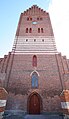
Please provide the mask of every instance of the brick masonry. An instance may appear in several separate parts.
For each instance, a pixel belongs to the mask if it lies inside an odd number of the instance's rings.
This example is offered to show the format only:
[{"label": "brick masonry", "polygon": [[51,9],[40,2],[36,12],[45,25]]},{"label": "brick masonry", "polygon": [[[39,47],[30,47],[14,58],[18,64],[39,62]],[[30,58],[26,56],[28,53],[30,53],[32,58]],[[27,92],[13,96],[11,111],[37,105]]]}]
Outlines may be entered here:
[{"label": "brick masonry", "polygon": [[[28,100],[30,95],[35,92],[39,94],[41,98],[42,103],[41,106],[41,112],[60,112],[61,110],[61,103],[60,96],[61,92],[65,89],[68,89],[69,91],[69,61],[66,57],[61,55],[61,53],[57,52],[54,36],[53,32],[49,15],[46,11],[44,11],[36,6],[32,6],[32,7],[23,13],[21,14],[17,29],[15,38],[13,46],[12,51],[7,54],[9,55],[5,55],[4,58],[0,58],[0,86],[4,87],[8,92],[8,98],[6,108],[6,110],[21,110],[27,112],[28,112]],[[31,76],[32,72],[37,72],[38,74],[38,88],[32,88],[32,81]],[[33,57],[35,54],[37,57],[37,67],[33,67],[32,63]],[[30,28],[31,27],[32,29],[32,33],[26,33],[26,28]],[[38,28],[43,28],[44,32],[42,33],[38,33]],[[37,17],[41,17],[44,19],[41,21],[36,21]],[[31,21],[27,21],[27,17],[32,17],[33,20]],[[35,21],[39,22],[33,26],[33,24],[31,23]],[[31,46],[37,44],[39,45],[34,48]],[[36,42],[34,42],[34,38],[36,38]],[[26,39],[28,39],[29,40],[27,44]],[[42,45],[43,44],[42,48],[38,46]],[[26,44],[26,49],[24,49],[24,47]],[[44,39],[44,40],[42,44],[42,39]],[[43,48],[44,45],[45,51]],[[30,51],[29,49],[30,47]],[[40,50],[41,48],[41,52]]]}]

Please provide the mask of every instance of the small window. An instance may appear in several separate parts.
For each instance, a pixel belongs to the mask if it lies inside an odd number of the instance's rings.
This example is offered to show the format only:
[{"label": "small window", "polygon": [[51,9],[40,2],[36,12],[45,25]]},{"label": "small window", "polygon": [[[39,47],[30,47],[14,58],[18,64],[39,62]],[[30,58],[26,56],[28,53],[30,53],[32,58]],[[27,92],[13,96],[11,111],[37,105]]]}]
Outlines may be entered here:
[{"label": "small window", "polygon": [[36,39],[34,39],[34,42],[36,42]]},{"label": "small window", "polygon": [[32,28],[30,28],[29,31],[29,33],[32,33]]},{"label": "small window", "polygon": [[40,20],[42,20],[42,17],[37,17],[38,22]]},{"label": "small window", "polygon": [[32,88],[38,88],[38,75],[35,71],[32,75]]},{"label": "small window", "polygon": [[38,28],[38,33],[40,33],[40,28]]},{"label": "small window", "polygon": [[28,39],[26,39],[26,41],[27,43]]},{"label": "small window", "polygon": [[41,28],[41,33],[43,33],[43,28]]},{"label": "small window", "polygon": [[39,20],[39,17],[36,19]]},{"label": "small window", "polygon": [[32,21],[32,18],[30,18],[30,21]]},{"label": "small window", "polygon": [[27,21],[32,21],[32,18],[31,17],[27,17]]},{"label": "small window", "polygon": [[44,39],[42,39],[42,42],[44,42]]},{"label": "small window", "polygon": [[33,67],[37,67],[37,58],[35,54],[33,57],[33,63],[32,61]]},{"label": "small window", "polygon": [[27,17],[27,21],[29,21],[29,17]]},{"label": "small window", "polygon": [[42,17],[40,17],[40,20],[42,20]]},{"label": "small window", "polygon": [[26,33],[28,33],[28,28],[26,28]]}]

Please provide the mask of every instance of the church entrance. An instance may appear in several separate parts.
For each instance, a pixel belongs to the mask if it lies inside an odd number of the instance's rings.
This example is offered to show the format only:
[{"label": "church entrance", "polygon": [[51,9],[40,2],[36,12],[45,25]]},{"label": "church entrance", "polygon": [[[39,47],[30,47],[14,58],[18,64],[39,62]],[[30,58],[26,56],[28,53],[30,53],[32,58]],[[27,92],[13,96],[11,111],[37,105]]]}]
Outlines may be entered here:
[{"label": "church entrance", "polygon": [[28,113],[31,114],[40,114],[41,108],[41,98],[38,93],[33,93],[29,96],[28,103]]}]

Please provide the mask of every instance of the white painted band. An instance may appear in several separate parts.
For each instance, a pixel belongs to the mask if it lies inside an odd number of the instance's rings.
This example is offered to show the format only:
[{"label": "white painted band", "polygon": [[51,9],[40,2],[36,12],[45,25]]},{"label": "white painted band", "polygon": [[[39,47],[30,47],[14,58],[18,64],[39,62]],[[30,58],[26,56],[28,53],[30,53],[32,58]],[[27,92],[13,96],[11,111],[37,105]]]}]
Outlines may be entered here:
[{"label": "white painted band", "polygon": [[61,102],[61,105],[62,109],[69,109],[69,102]]},{"label": "white painted band", "polygon": [[0,100],[0,107],[6,106],[6,100]]},{"label": "white painted band", "polygon": [[49,54],[47,55],[59,54],[58,52],[50,51],[46,52],[40,51],[36,52],[38,51],[27,51],[29,52],[23,51],[14,51],[13,49],[12,54],[18,54],[16,55],[25,54],[34,54],[32,53],[37,54]]}]

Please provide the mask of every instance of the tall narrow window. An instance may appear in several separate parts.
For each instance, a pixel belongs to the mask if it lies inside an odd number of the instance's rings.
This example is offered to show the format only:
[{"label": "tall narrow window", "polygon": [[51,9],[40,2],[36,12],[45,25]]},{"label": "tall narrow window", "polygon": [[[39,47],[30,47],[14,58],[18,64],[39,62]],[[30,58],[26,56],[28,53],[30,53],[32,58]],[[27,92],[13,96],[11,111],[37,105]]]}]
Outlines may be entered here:
[{"label": "tall narrow window", "polygon": [[38,28],[38,33],[40,33],[40,28]]},{"label": "tall narrow window", "polygon": [[32,18],[30,18],[30,21],[32,21]]},{"label": "tall narrow window", "polygon": [[37,20],[39,20],[39,17],[37,17]]},{"label": "tall narrow window", "polygon": [[29,17],[27,17],[27,21],[29,21]]},{"label": "tall narrow window", "polygon": [[42,20],[42,17],[40,17],[40,20]]},{"label": "tall narrow window", "polygon": [[37,58],[35,54],[33,57],[33,67],[37,67]]},{"label": "tall narrow window", "polygon": [[32,33],[32,28],[30,28],[29,31],[29,33]]},{"label": "tall narrow window", "polygon": [[43,33],[43,28],[41,28],[41,33]]},{"label": "tall narrow window", "polygon": [[38,88],[38,75],[35,71],[32,75],[32,88]]},{"label": "tall narrow window", "polygon": [[28,28],[26,28],[26,33],[28,33]]}]

